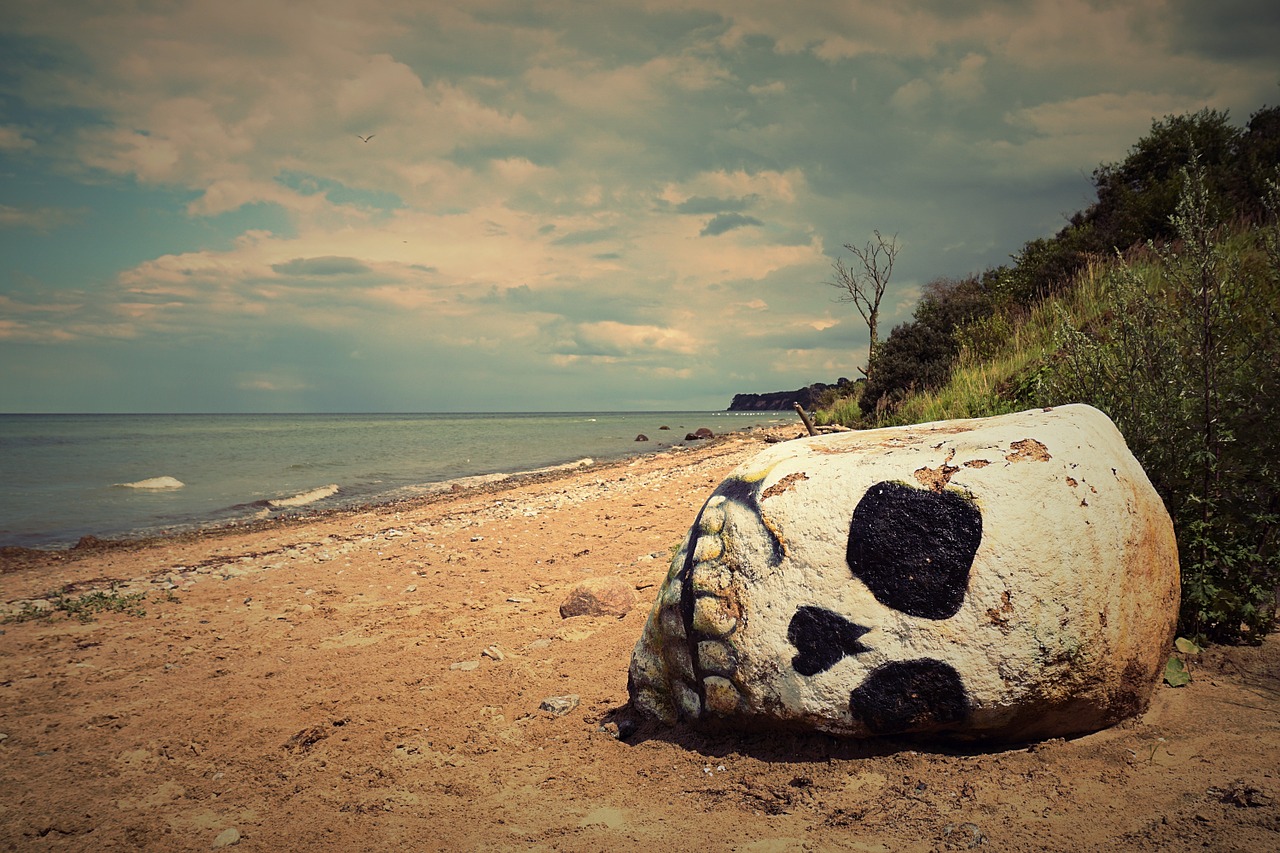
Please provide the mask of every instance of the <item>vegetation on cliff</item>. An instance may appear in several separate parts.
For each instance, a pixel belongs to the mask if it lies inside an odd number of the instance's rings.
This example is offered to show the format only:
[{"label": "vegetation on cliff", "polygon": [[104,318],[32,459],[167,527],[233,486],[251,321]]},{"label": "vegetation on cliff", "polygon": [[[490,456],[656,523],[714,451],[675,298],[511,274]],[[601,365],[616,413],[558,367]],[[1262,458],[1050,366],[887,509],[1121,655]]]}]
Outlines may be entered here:
[{"label": "vegetation on cliff", "polygon": [[1093,175],[1098,200],[1054,237],[1031,241],[1004,266],[962,279],[941,279],[928,286],[911,322],[898,326],[878,349],[869,382],[818,412],[818,421],[864,427],[996,414],[1044,405],[1086,401],[1112,417],[1168,506],[1178,536],[1184,585],[1180,630],[1188,636],[1226,642],[1257,640],[1274,627],[1280,572],[1280,371],[1280,107],[1255,112],[1244,129],[1231,126],[1225,113],[1208,110],[1158,121],[1122,163],[1101,166]]}]

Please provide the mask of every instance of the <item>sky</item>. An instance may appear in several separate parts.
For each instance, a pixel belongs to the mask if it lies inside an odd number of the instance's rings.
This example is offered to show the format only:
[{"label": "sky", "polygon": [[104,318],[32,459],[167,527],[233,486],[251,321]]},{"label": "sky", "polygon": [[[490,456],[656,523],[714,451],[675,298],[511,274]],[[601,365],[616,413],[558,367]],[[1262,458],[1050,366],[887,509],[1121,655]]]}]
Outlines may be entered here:
[{"label": "sky", "polygon": [[725,408],[735,393],[783,390],[857,374],[866,357],[867,328],[852,305],[837,303],[831,264],[879,232],[897,239],[900,254],[882,307],[881,336],[909,317],[925,283],[1001,265],[1028,240],[1053,234],[1093,199],[1089,175],[1101,163],[1119,161],[1157,118],[1213,107],[1239,123],[1280,96],[1280,5],[1271,0],[1029,0],[863,2],[852,0],[639,0],[632,2],[157,0],[7,0],[0,24],[0,412],[227,412],[708,410]]}]

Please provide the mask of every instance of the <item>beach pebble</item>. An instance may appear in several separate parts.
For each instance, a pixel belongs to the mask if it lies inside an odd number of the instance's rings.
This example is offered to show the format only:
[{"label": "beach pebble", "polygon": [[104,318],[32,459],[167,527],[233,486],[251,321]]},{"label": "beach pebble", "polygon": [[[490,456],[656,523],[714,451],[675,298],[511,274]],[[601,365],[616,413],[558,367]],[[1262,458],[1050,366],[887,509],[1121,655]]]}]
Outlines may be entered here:
[{"label": "beach pebble", "polygon": [[456,662],[450,665],[450,670],[473,671],[479,666],[479,661],[474,660]]},{"label": "beach pebble", "polygon": [[961,824],[947,824],[943,830],[943,844],[950,849],[973,849],[987,844],[987,838],[975,823],[963,823]]},{"label": "beach pebble", "polygon": [[562,618],[569,618],[577,616],[609,616],[624,617],[637,604],[633,586],[617,576],[616,577],[589,578],[577,584],[560,606],[559,610]]},{"label": "beach pebble", "polygon": [[481,652],[482,655],[490,658],[496,661],[504,661],[505,655],[499,647],[495,644],[487,647]]},{"label": "beach pebble", "polygon": [[221,848],[238,844],[242,837],[236,828],[232,827],[223,831],[217,836],[212,845],[213,849]]},{"label": "beach pebble", "polygon": [[580,697],[576,694],[568,694],[568,695],[548,697],[540,703],[539,710],[548,712],[557,717],[567,714],[576,708],[580,702]]},{"label": "beach pebble", "polygon": [[39,613],[51,612],[53,609],[53,605],[50,601],[43,599],[19,599],[12,603],[21,610],[27,610]]},{"label": "beach pebble", "polygon": [[409,585],[403,590],[407,593],[411,593],[416,592],[418,586],[414,585]]}]

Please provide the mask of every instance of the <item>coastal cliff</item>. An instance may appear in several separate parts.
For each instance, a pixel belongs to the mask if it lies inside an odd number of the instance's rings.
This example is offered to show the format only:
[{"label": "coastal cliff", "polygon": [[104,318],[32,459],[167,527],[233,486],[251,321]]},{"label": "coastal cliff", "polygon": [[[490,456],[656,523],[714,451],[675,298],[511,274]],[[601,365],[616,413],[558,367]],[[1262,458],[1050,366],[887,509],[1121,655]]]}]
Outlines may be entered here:
[{"label": "coastal cliff", "polygon": [[734,396],[727,411],[756,411],[791,410],[796,402],[808,410],[814,408],[820,396],[826,391],[847,383],[848,379],[841,379],[838,385],[831,385],[824,383],[817,383],[792,391],[783,391],[759,393],[741,393]]}]

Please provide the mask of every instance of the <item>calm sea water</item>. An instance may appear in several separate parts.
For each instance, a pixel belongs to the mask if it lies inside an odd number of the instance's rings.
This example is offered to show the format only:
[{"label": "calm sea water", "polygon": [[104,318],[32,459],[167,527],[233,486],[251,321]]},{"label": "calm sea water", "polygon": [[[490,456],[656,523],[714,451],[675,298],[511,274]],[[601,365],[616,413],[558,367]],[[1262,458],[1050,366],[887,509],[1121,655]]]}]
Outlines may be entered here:
[{"label": "calm sea water", "polygon": [[[779,413],[657,412],[653,413],[249,415],[0,415],[0,545],[52,547],[74,544],[83,534],[106,538],[144,535],[254,518],[275,512],[374,504],[422,493],[430,484],[475,475],[519,472],[591,458],[608,459],[667,448],[703,425],[720,434],[784,419]],[[152,488],[126,485],[168,476],[182,487]],[[267,501],[294,501],[289,509],[273,509]],[[640,432],[650,437],[647,443],[634,442]]]}]

